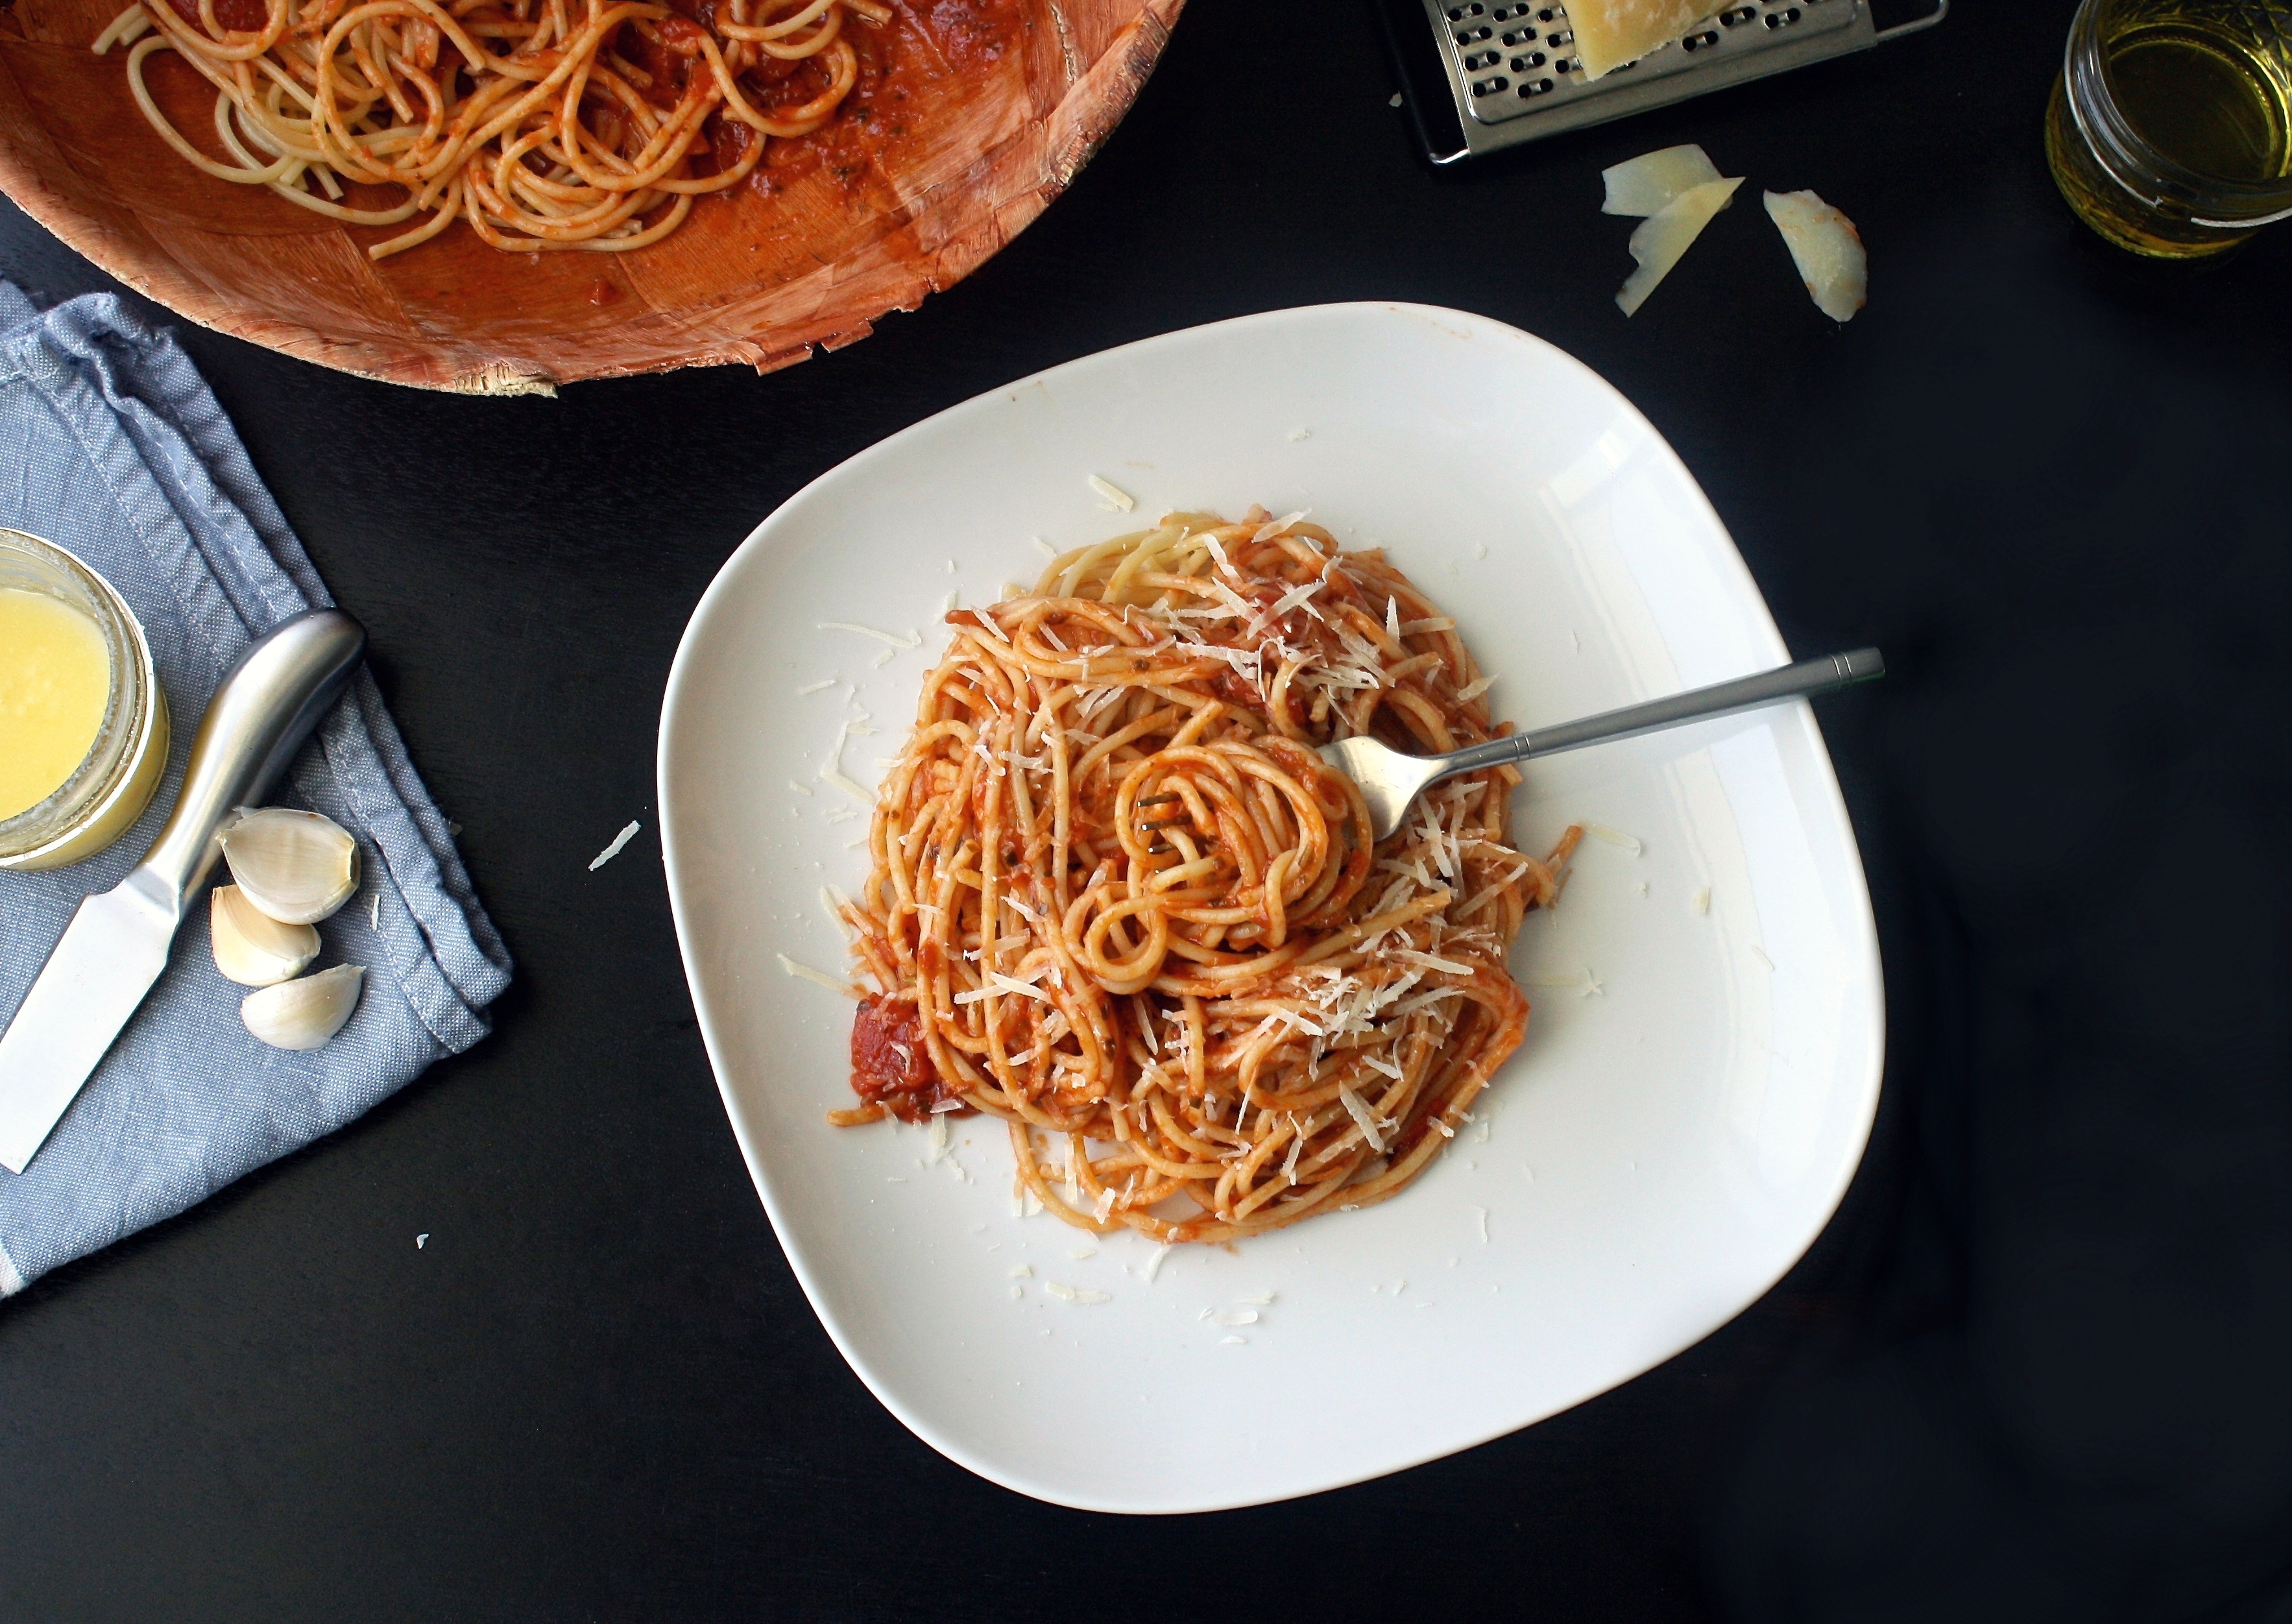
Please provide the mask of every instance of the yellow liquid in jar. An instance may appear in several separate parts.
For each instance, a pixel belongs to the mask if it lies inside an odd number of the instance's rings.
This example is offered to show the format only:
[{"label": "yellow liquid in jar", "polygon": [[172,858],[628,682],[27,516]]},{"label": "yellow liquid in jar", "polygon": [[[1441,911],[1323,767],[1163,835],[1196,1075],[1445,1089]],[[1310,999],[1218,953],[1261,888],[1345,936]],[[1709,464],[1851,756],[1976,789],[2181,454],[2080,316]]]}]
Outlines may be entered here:
[{"label": "yellow liquid in jar", "polygon": [[71,605],[43,593],[0,587],[0,820],[11,819],[36,805],[62,786],[85,760],[101,726],[110,695],[110,655],[96,623]]},{"label": "yellow liquid in jar", "polygon": [[[2202,178],[2238,186],[2268,186],[2292,176],[2292,51],[2268,6],[2256,4],[2249,11],[2208,0],[2145,0],[2105,8],[2099,26],[2109,95],[2123,119],[2164,158]],[[2130,193],[2100,166],[2075,124],[2064,84],[2057,77],[2046,118],[2046,146],[2054,177],[2072,209],[2105,238],[2139,254],[2159,258],[2197,258],[2226,251],[2246,238],[2249,231],[2200,224],[2184,209],[2167,214]]]}]

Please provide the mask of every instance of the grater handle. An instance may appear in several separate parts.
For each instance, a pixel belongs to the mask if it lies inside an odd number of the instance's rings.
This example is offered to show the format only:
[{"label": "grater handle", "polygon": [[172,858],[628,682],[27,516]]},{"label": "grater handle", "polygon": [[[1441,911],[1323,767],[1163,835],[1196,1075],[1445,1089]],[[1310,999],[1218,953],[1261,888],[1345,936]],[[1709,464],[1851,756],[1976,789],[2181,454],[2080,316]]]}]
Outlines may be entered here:
[{"label": "grater handle", "polygon": [[1881,43],[1901,37],[1935,27],[1946,18],[1950,9],[1950,0],[1935,0],[1934,11],[1925,17],[1876,31],[1873,42]]}]

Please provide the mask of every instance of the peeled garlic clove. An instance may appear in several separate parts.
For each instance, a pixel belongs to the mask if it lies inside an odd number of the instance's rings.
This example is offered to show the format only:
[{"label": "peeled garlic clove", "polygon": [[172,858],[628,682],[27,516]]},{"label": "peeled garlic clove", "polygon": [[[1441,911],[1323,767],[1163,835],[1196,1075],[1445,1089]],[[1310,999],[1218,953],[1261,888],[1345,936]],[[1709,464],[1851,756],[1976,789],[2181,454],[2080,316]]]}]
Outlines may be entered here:
[{"label": "peeled garlic clove", "polygon": [[272,806],[245,812],[221,834],[221,844],[234,879],[248,901],[273,919],[290,924],[313,925],[331,916],[357,891],[359,864],[357,843],[348,832],[321,814]]},{"label": "peeled garlic clove", "polygon": [[365,971],[361,966],[341,965],[307,977],[266,987],[246,996],[241,1006],[242,1021],[251,1034],[271,1047],[296,1051],[314,1049],[329,1040],[349,1019],[359,999]]},{"label": "peeled garlic clove", "polygon": [[237,885],[222,885],[212,892],[210,924],[212,950],[217,967],[229,980],[254,988],[268,987],[300,975],[320,950],[319,933],[310,925],[281,923],[259,910]]}]

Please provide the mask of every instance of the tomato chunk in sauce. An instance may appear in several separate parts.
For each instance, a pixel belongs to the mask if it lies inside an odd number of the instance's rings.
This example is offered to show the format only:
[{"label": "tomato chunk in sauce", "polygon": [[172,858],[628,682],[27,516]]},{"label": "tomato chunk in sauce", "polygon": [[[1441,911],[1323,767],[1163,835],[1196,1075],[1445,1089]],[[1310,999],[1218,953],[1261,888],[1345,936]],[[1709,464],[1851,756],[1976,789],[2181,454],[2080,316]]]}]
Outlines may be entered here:
[{"label": "tomato chunk in sauce", "polygon": [[922,1039],[919,1020],[913,1004],[871,998],[860,1000],[855,1015],[851,1041],[853,1089],[864,1103],[883,1106],[905,1121],[920,1122],[928,1119],[934,1105],[960,1097],[945,1087]]}]

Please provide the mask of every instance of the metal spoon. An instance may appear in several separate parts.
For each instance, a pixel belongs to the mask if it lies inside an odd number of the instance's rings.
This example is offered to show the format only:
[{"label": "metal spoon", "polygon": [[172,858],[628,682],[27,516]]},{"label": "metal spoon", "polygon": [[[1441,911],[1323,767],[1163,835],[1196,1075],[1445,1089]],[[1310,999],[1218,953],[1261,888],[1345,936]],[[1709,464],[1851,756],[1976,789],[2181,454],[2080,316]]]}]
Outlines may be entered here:
[{"label": "metal spoon", "polygon": [[1456,775],[1642,734],[1796,697],[1816,694],[1884,675],[1879,650],[1868,648],[1814,659],[1642,703],[1564,724],[1497,739],[1439,756],[1406,755],[1367,737],[1358,737],[1320,747],[1322,758],[1356,781],[1364,795],[1377,841],[1397,831],[1415,798],[1431,785]]}]

